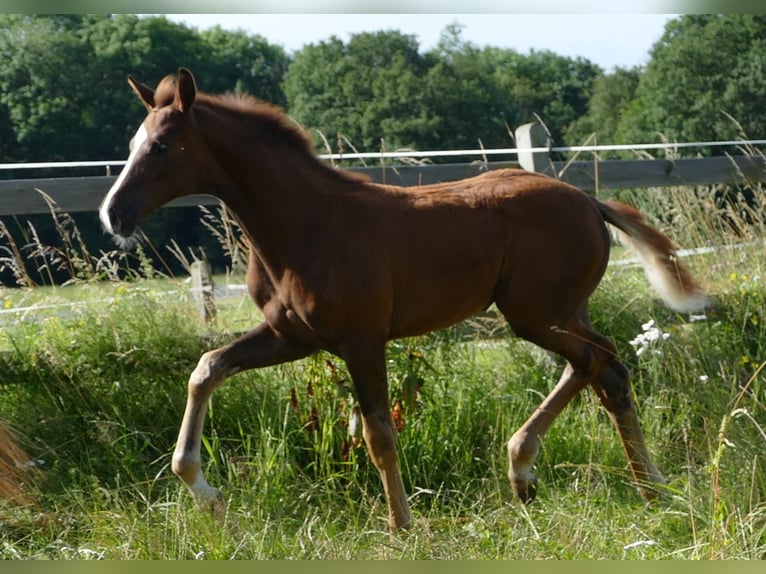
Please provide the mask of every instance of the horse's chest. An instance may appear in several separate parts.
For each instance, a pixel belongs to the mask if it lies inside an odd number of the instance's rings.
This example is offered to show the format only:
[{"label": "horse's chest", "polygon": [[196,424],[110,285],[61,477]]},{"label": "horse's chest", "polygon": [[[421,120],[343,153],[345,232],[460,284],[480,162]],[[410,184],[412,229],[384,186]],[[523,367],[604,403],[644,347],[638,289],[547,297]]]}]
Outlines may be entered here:
[{"label": "horse's chest", "polygon": [[303,319],[299,313],[288,305],[284,304],[278,297],[273,297],[262,305],[258,304],[264,315],[264,319],[272,328],[286,336],[299,339],[309,343],[316,344],[318,341],[318,335],[315,330]]},{"label": "horse's chest", "polygon": [[276,330],[286,335],[299,338],[317,345],[321,337],[319,333],[323,330],[315,312],[317,307],[315,293],[294,275],[286,274],[278,283],[267,276],[262,275],[250,285],[252,298],[263,313],[266,321]]}]

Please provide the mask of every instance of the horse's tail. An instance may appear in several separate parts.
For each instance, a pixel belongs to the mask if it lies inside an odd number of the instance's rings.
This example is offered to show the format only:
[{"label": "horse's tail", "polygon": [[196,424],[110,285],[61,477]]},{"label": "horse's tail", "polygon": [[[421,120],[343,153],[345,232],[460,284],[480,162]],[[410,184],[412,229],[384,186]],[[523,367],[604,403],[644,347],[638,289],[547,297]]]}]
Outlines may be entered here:
[{"label": "horse's tail", "polygon": [[702,286],[696,281],[687,267],[678,259],[675,248],[671,241],[658,230],[646,223],[641,212],[623,203],[612,201],[602,202],[598,201],[598,205],[605,220],[615,228],[620,242],[637,253],[650,283],[660,297],[668,307],[680,312],[698,311],[709,305],[710,301]]}]

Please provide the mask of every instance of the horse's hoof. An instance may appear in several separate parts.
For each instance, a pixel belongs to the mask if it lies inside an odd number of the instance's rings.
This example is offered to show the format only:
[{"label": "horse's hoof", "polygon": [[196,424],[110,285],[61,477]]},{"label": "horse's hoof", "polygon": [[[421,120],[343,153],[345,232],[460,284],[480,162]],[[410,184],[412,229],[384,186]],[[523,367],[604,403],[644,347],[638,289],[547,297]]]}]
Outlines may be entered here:
[{"label": "horse's hoof", "polygon": [[533,475],[530,479],[523,481],[514,481],[512,484],[514,492],[523,503],[528,504],[532,502],[535,498],[537,493],[538,480]]},{"label": "horse's hoof", "polygon": [[647,502],[653,502],[661,498],[664,492],[662,486],[666,483],[658,483],[652,484],[646,484],[638,486],[638,491],[643,500]]},{"label": "horse's hoof", "polygon": [[196,493],[195,498],[195,502],[200,509],[213,515],[216,520],[220,520],[224,516],[226,509],[226,502],[220,489],[216,488],[209,488],[202,492]]}]

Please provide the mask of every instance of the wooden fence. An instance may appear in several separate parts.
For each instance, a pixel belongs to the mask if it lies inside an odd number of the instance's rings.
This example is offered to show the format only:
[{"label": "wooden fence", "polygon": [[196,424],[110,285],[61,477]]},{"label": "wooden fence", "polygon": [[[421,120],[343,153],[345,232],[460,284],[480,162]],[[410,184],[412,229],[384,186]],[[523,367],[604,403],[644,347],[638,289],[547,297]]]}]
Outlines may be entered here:
[{"label": "wooden fence", "polygon": [[[613,160],[580,160],[568,162],[554,161],[547,150],[547,139],[544,129],[538,124],[527,124],[516,129],[517,161],[477,161],[469,163],[409,165],[396,166],[390,165],[349,169],[366,173],[372,181],[408,186],[454,180],[476,175],[487,170],[519,166],[528,170],[555,176],[589,192],[600,189],[701,185],[766,181],[766,157],[762,155],[745,155],[679,159]],[[116,177],[111,176],[0,180],[0,216],[45,213],[51,210],[39,190],[51,197],[62,210],[69,212],[95,211]],[[182,206],[216,204],[217,200],[208,196],[190,196],[170,202],[169,206]]]}]

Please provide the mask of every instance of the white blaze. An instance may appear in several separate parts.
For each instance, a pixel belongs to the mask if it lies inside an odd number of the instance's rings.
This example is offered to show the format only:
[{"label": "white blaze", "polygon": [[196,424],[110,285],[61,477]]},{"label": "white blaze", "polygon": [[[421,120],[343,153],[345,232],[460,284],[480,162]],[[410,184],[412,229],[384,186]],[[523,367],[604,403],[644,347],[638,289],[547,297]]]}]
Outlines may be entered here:
[{"label": "white blaze", "polygon": [[114,197],[132,168],[143,144],[146,140],[148,136],[146,129],[142,123],[135,135],[132,141],[132,148],[125,165],[103,201],[99,210],[99,217],[104,227],[110,234],[114,233],[112,224],[109,218],[109,209],[113,201]]}]

